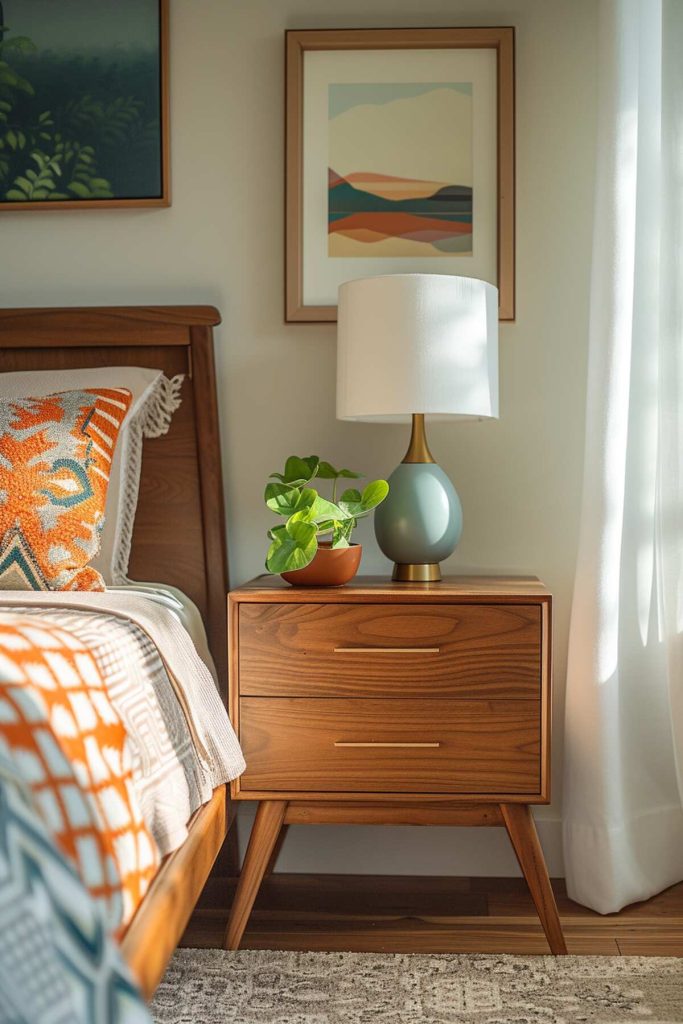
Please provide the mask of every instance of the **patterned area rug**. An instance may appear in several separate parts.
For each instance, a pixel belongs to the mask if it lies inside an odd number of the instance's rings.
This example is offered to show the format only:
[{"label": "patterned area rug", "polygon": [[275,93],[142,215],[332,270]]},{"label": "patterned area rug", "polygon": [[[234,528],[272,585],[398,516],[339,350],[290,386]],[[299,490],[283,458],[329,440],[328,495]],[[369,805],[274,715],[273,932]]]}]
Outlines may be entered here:
[{"label": "patterned area rug", "polygon": [[623,957],[522,957],[483,955],[427,955],[243,951],[180,949],[175,955],[152,1005],[156,1024],[374,1024],[625,1024],[629,1022],[668,1024],[683,1022],[683,959]]}]

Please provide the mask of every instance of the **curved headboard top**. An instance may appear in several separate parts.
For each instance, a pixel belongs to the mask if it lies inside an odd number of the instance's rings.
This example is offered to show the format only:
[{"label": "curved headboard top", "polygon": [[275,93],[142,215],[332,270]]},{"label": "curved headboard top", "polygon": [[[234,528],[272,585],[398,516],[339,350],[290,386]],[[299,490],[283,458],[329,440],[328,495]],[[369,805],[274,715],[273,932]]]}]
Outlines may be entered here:
[{"label": "curved headboard top", "polygon": [[0,309],[0,372],[94,367],[139,366],[163,370],[168,377],[184,373],[181,408],[174,414],[167,436],[145,441],[139,494],[129,571],[132,579],[163,582],[177,586],[194,600],[202,613],[224,693],[227,680],[226,627],[227,556],[212,327],[220,323],[220,313],[211,306],[175,306],[129,307],[104,307]]}]

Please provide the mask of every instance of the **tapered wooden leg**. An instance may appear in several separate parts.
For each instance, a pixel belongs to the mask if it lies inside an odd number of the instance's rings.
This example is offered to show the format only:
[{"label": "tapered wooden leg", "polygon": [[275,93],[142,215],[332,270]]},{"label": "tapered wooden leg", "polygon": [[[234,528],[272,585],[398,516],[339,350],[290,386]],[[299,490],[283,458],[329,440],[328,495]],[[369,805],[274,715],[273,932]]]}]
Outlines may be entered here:
[{"label": "tapered wooden leg", "polygon": [[559,918],[557,907],[535,825],[529,806],[522,804],[501,804],[500,808],[504,823],[533,900],[552,953],[559,956],[568,953]]},{"label": "tapered wooden leg", "polygon": [[264,801],[259,804],[236,891],[224,940],[224,949],[235,950],[239,948],[254,903],[284,820],[287,805],[287,801]]},{"label": "tapered wooden leg", "polygon": [[236,817],[236,802],[228,799],[228,833],[214,865],[213,873],[214,877],[225,877],[236,878],[239,874],[239,862],[238,833]]},{"label": "tapered wooden leg", "polygon": [[270,858],[265,871],[264,877],[269,877],[274,870],[276,862],[278,858],[289,829],[289,825],[283,825],[281,828],[277,839]]}]

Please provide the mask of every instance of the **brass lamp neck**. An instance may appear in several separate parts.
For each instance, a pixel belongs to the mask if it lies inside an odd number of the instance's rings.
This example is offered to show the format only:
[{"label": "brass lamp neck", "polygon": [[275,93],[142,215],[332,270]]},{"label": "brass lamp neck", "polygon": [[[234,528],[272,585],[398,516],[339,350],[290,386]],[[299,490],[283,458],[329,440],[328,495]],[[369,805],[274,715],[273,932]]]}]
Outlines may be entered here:
[{"label": "brass lamp neck", "polygon": [[428,447],[425,430],[425,419],[424,414],[412,414],[412,429],[410,443],[407,451],[402,461],[404,463],[434,463],[435,461]]}]

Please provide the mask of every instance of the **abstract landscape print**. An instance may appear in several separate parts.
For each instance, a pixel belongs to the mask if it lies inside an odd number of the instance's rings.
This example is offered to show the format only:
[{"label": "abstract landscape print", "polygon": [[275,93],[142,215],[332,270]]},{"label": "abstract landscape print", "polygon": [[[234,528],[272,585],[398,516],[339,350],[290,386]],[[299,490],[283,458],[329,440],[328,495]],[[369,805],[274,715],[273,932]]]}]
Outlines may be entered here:
[{"label": "abstract landscape print", "polygon": [[333,257],[446,257],[472,255],[473,221],[473,167],[472,82],[420,83],[355,83],[329,84],[328,256]]},{"label": "abstract landscape print", "polygon": [[162,66],[165,10],[164,0],[0,0],[0,207],[34,204],[64,206],[103,203],[110,205],[165,205]]}]

